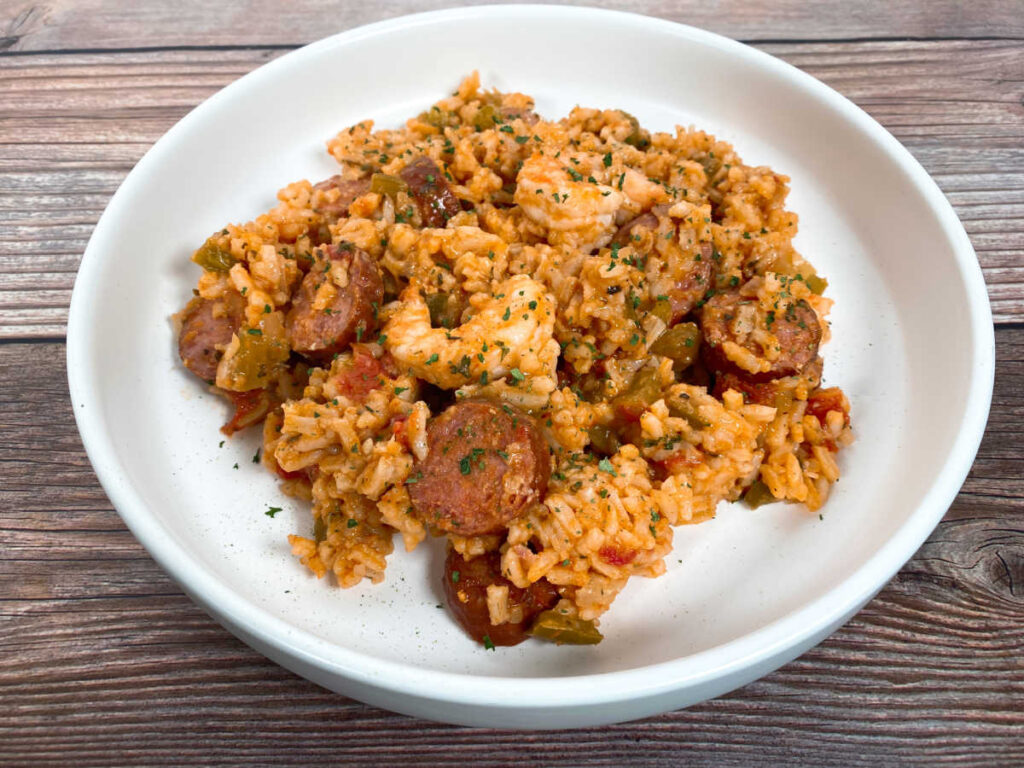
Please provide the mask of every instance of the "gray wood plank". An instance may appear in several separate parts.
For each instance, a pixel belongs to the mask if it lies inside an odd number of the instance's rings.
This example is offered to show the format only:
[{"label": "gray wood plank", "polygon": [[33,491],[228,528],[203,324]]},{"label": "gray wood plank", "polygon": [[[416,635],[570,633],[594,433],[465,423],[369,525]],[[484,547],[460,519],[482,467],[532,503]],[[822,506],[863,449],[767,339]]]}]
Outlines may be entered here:
[{"label": "gray wood plank", "polygon": [[717,700],[632,724],[534,734],[446,726],[390,714],[322,690],[263,659],[218,627],[171,583],[122,525],[94,478],[76,434],[66,388],[62,343],[0,343],[0,528],[0,765],[77,766],[188,764],[489,765],[702,765],[915,766],[1018,765],[1024,762],[1024,549],[1024,458],[1019,449],[1024,419],[1024,327],[997,328],[999,359],[992,416],[977,462],[954,505],[930,539],[873,602],[829,640],[770,676]]},{"label": "gray wood plank", "polygon": [[[448,0],[387,0],[377,3],[338,2],[334,0],[304,0],[289,2],[286,10],[274,0],[234,0],[222,3],[182,0],[173,4],[173,13],[159,0],[125,3],[114,0],[93,0],[87,4],[70,0],[52,0],[46,4],[14,1],[0,11],[0,49],[12,51],[194,46],[301,44],[359,25],[416,12],[450,7]],[[864,0],[854,4],[837,0],[720,0],[711,3],[692,0],[612,0],[601,7],[644,14],[703,28],[742,40],[894,38],[1024,37],[1024,17],[1016,0],[933,0],[917,3]],[[591,5],[585,0],[563,1],[556,4]],[[486,5],[483,0],[468,0],[459,5]]]},{"label": "gray wood plank", "polygon": [[[196,103],[280,52],[279,50],[176,51],[0,57],[0,338],[61,338],[65,331],[66,309],[79,259],[93,226],[113,191],[143,152]],[[1024,41],[910,42],[772,44],[760,46],[829,83],[861,105],[908,146],[945,191],[966,226],[984,269],[997,322],[1024,321],[1024,76]]]}]

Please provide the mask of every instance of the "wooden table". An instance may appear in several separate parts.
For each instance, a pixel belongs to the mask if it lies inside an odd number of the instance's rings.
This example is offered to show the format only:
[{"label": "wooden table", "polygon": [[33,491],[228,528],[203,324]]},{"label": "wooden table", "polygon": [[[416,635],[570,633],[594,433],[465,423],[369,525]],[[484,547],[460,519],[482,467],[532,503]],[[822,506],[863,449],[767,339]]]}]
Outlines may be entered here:
[{"label": "wooden table", "polygon": [[144,151],[194,105],[237,77],[280,54],[335,30],[448,2],[396,0],[378,5],[308,0],[279,5],[268,0],[137,2],[53,0],[44,5],[2,0],[0,14],[0,765],[231,764],[532,764],[597,765],[694,763],[716,765],[1024,764],[1024,488],[1021,440],[1024,426],[1024,5],[1018,0],[866,0],[725,0],[705,3],[626,0],[616,7],[691,23],[750,43],[821,78],[870,112],[914,153],[947,194],[967,228],[984,269],[995,313],[998,366],[991,421],[972,473],[939,528],[887,588],[835,636],[772,675],[718,700],[637,723],[567,732],[525,734],[444,726],[390,714],[322,690],[265,660],[221,629],[181,593],[126,530],[102,491],[81,447],[68,400],[64,355],[66,311],[80,254],[110,195]]}]

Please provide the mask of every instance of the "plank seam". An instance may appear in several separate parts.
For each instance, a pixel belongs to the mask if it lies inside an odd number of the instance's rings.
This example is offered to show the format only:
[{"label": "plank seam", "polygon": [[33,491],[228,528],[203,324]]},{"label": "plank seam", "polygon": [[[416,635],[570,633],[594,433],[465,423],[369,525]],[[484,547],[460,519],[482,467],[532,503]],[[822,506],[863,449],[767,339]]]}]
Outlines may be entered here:
[{"label": "plank seam", "polygon": [[[215,52],[273,50],[287,51],[301,47],[308,43],[266,43],[268,44],[176,45],[123,47],[107,47],[25,50],[0,49],[0,59],[35,56],[109,54],[127,53],[192,52],[210,51]],[[1024,37],[987,35],[983,36],[896,36],[815,38],[811,39],[793,38],[737,38],[739,42],[750,45],[804,45],[827,44],[864,44],[914,42],[924,43],[957,42],[1024,42]]]}]

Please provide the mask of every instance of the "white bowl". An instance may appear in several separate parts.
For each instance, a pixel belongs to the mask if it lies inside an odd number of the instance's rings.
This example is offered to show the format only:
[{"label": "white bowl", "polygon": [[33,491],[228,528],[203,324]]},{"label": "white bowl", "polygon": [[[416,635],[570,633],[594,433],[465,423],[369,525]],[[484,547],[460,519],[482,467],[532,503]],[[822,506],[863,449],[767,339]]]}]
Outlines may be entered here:
[{"label": "white bowl", "polygon": [[[109,497],[139,541],[192,598],[240,638],[282,665],[326,687],[379,706],[437,720],[489,726],[556,728],[626,720],[688,705],[745,684],[794,658],[840,626],[891,578],[942,518],[969,470],[986,422],[993,377],[994,341],[986,290],[970,243],[946,199],[910,154],[859,108],[806,74],[761,52],[700,30],[635,15],[566,7],[498,6],[415,15],[355,29],[287,54],[226,87],[183,119],[146,154],[115,194],[88,244],[72,298],[68,337],[68,369],[74,409],[88,454]],[[255,434],[217,445],[226,407],[181,369],[168,317],[188,299],[199,272],[187,256],[212,230],[271,208],[276,189],[297,178],[323,179],[334,171],[323,142],[340,128],[366,117],[393,126],[442,97],[475,68],[486,85],[534,94],[540,113],[557,118],[578,104],[626,108],[652,129],[692,123],[733,143],[748,164],[766,164],[793,177],[790,207],[802,217],[797,246],[831,281],[834,339],[825,349],[827,383],[842,385],[852,402],[857,442],[840,456],[844,476],[819,518],[799,506],[775,505],[755,511],[723,504],[715,521],[680,529],[665,577],[633,580],[601,623],[606,639],[597,647],[559,647],[533,642],[491,653],[470,642],[442,609],[439,543],[392,555],[385,584],[342,590],[311,577],[288,553],[286,533],[309,530],[308,509],[281,496],[274,478],[253,462]],[[263,515],[269,504],[286,508],[273,519]]]}]

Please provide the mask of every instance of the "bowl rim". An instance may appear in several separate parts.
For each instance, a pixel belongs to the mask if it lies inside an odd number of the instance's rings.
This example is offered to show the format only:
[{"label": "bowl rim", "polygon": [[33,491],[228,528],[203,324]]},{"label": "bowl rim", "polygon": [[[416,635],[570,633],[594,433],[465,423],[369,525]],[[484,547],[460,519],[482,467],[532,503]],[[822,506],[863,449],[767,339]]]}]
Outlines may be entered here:
[{"label": "bowl rim", "polygon": [[[762,665],[837,625],[879,591],[915,552],[944,516],[971,468],[987,422],[994,379],[995,346],[991,310],[982,272],[965,230],[940,189],[909,151],[863,110],[825,84],[778,58],[716,33],[657,18],[598,8],[525,4],[453,8],[403,16],[350,29],[286,53],[225,86],[185,115],[147,151],[116,191],[97,224],[84,253],[71,298],[67,334],[67,370],[73,410],[86,452],[108,497],[130,530],[160,566],[205,610],[285,657],[363,686],[453,704],[552,709],[607,704],[691,688]],[[821,597],[748,634],[700,652],[661,663],[622,670],[564,677],[509,677],[428,670],[350,650],[291,625],[238,594],[181,547],[149,513],[137,491],[120,473],[115,446],[104,428],[103,410],[89,407],[100,394],[91,362],[95,345],[89,321],[98,293],[102,254],[138,183],[164,156],[178,134],[187,131],[200,113],[239,89],[257,87],[267,77],[328,49],[420,26],[482,19],[532,21],[578,19],[584,17],[629,25],[663,35],[672,34],[683,43],[709,44],[789,82],[850,123],[884,152],[888,161],[899,167],[935,215],[952,249],[968,300],[973,353],[969,391],[960,428],[934,484],[898,531],[848,578]]]}]

